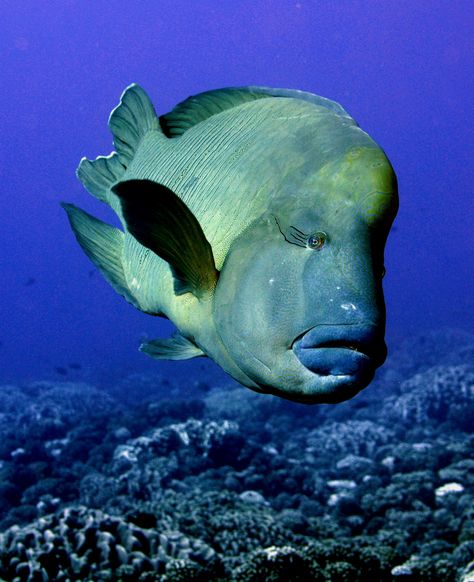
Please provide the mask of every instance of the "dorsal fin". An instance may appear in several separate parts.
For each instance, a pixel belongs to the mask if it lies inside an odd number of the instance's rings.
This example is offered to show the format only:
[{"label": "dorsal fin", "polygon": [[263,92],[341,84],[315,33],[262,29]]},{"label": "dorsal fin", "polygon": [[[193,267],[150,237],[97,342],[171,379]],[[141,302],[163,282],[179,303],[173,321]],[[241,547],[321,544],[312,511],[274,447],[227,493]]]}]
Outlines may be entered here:
[{"label": "dorsal fin", "polygon": [[160,122],[163,132],[169,137],[177,137],[181,135],[188,129],[216,114],[254,100],[271,97],[294,98],[306,101],[330,110],[338,115],[350,118],[348,114],[338,103],[311,93],[292,89],[277,89],[266,87],[248,86],[246,87],[226,88],[204,92],[190,97],[180,103],[170,112],[160,117]]}]

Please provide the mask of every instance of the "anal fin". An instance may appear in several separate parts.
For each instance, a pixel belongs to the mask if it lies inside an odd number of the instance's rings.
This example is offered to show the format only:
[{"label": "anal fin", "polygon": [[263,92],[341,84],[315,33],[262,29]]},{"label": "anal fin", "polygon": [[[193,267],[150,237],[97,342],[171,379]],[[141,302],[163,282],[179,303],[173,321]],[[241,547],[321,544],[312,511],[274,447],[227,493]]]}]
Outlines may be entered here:
[{"label": "anal fin", "polygon": [[140,350],[155,359],[180,360],[184,360],[207,355],[198,347],[198,346],[177,332],[169,338],[163,339],[157,339],[144,343],[140,346]]}]

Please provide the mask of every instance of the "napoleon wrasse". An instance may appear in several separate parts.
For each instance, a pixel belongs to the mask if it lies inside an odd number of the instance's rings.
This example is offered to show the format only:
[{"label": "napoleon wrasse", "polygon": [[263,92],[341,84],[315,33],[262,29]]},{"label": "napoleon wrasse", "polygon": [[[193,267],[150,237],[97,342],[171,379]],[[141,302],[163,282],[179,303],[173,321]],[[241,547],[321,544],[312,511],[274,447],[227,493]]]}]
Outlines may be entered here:
[{"label": "napoleon wrasse", "polygon": [[140,311],[169,318],[178,330],[171,338],[154,340],[141,345],[142,351],[157,359],[185,359],[208,355],[239,382],[251,389],[306,403],[331,403],[348,399],[368,385],[385,358],[385,310],[382,286],[385,242],[398,207],[396,176],[384,152],[337,103],[307,92],[261,87],[231,88],[206,92],[187,99],[166,115],[158,117],[148,96],[138,85],[129,86],[108,120],[116,151],[106,157],[81,161],[77,175],[89,192],[116,211],[124,230],[107,225],[71,204],[63,204],[80,246],[115,290]]}]

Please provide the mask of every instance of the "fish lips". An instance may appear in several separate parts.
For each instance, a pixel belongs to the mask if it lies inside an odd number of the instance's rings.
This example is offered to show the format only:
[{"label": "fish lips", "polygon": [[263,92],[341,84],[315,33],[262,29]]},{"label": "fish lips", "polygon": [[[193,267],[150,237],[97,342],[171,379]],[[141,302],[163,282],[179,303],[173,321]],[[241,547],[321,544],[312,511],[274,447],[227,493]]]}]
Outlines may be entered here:
[{"label": "fish lips", "polygon": [[372,324],[354,324],[350,325],[318,325],[301,335],[293,342],[292,349],[294,353],[303,366],[312,372],[321,376],[348,377],[357,377],[371,375],[385,360],[387,352],[380,328]]}]

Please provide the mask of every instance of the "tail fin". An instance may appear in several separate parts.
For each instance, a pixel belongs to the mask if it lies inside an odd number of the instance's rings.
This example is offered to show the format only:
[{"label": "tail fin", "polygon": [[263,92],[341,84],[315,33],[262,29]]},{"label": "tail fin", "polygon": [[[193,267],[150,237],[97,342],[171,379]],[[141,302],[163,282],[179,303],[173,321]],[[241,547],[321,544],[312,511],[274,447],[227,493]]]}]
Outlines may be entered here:
[{"label": "tail fin", "polygon": [[86,189],[103,202],[110,204],[109,195],[110,188],[118,181],[126,169],[120,161],[118,154],[114,152],[108,156],[100,156],[93,161],[91,161],[86,158],[82,158],[76,173],[78,178],[82,182]]},{"label": "tail fin", "polygon": [[142,88],[136,84],[131,84],[123,93],[119,104],[111,113],[109,120],[109,127],[113,134],[114,138],[114,144],[120,160],[126,168],[132,159],[140,141],[145,134],[152,130],[159,130],[160,126],[159,121],[153,106],[148,96]]},{"label": "tail fin", "polygon": [[124,242],[124,232],[99,220],[72,204],[62,203],[63,207],[67,213],[72,229],[78,242],[85,253],[101,272],[104,277],[114,289],[118,293],[124,297],[127,301],[140,310],[139,304],[131,292],[126,281],[122,263],[122,254]]},{"label": "tail fin", "polygon": [[119,104],[112,112],[109,119],[109,127],[113,134],[116,152],[106,157],[102,156],[93,161],[83,158],[77,170],[77,175],[88,191],[100,200],[115,208],[117,202],[114,195],[110,192],[110,188],[115,184],[120,181],[132,159],[137,148],[144,135],[150,131],[155,130],[161,131],[159,121],[149,97],[139,85],[131,84],[123,93]]}]

